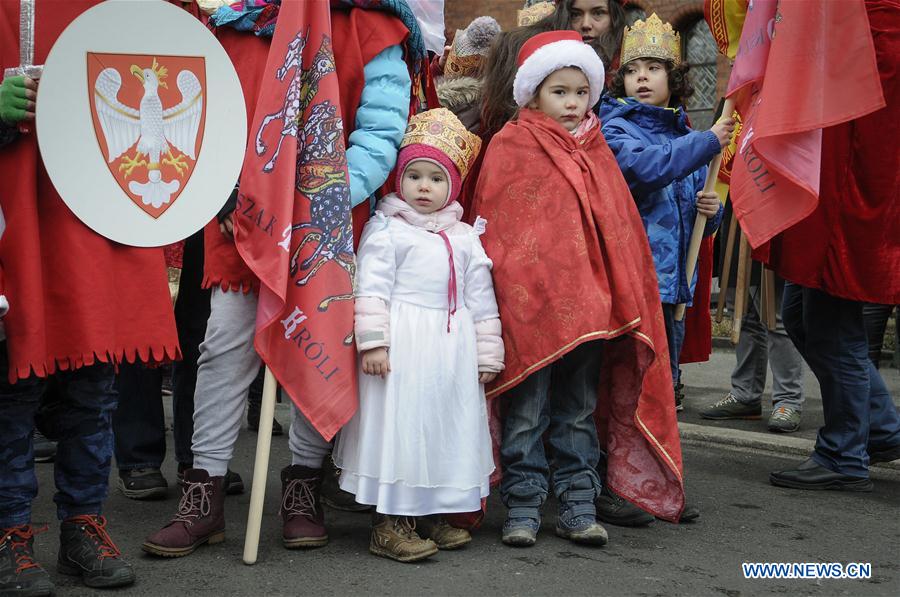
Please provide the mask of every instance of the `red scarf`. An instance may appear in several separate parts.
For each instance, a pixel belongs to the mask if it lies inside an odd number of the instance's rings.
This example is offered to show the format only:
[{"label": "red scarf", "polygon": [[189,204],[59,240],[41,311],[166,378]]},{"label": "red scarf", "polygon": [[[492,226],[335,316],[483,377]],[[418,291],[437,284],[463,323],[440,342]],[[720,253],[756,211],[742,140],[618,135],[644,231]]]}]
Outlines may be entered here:
[{"label": "red scarf", "polygon": [[494,263],[493,274],[506,348],[506,368],[487,393],[491,398],[514,387],[529,375],[562,357],[581,343],[597,339],[612,340],[604,350],[604,368],[599,384],[598,425],[606,430],[609,457],[607,482],[614,491],[660,517],[676,521],[683,506],[682,462],[664,328],[653,262],[642,224],[628,188],[598,126],[592,127],[578,139],[540,111],[522,110],[517,121],[506,124],[488,146],[472,210],[489,221],[482,243]]}]

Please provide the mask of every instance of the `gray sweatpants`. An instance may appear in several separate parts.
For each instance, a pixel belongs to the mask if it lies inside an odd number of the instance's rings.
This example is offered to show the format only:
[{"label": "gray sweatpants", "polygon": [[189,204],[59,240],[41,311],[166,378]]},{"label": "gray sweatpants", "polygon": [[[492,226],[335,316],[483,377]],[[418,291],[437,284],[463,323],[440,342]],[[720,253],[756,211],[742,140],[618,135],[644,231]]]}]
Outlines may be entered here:
[{"label": "gray sweatpants", "polygon": [[767,366],[771,368],[773,376],[773,409],[782,406],[801,410],[803,403],[803,374],[802,357],[786,333],[781,317],[783,282],[776,283],[776,331],[769,331],[766,325],[760,321],[759,313],[761,293],[759,287],[753,286],[749,289],[751,297],[746,314],[742,321],[740,338],[736,350],[736,365],[731,375],[732,395],[740,402],[746,404],[759,404],[765,387]]},{"label": "gray sweatpants", "polygon": [[[211,294],[211,312],[204,341],[201,345],[194,402],[194,432],[192,440],[194,467],[207,470],[211,476],[223,476],[227,470],[239,432],[250,386],[258,372],[261,363],[253,345],[258,298],[253,293],[225,292],[216,287]],[[289,443],[292,454],[292,464],[300,464],[314,468],[320,468],[331,447],[294,406]]]}]

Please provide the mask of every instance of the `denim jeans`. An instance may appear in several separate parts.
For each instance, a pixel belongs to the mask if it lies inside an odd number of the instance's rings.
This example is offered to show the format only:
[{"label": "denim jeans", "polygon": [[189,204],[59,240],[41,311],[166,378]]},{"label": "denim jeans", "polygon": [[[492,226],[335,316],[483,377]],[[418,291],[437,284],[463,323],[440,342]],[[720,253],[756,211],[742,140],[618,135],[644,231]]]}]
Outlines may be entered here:
[{"label": "denim jeans", "polygon": [[[599,494],[601,483],[595,469],[599,459],[599,445],[594,418],[604,342],[592,341],[581,345],[558,360],[534,372],[518,385],[502,396],[504,412],[501,458],[503,469],[501,497],[508,508],[537,508],[545,501],[550,483],[558,497],[574,483],[586,478]],[[553,461],[549,463],[544,449],[543,436],[548,429]],[[549,472],[551,463],[553,467],[552,479]]]},{"label": "denim jeans", "polygon": [[677,305],[665,303],[662,303],[662,309],[668,347],[673,386],[678,384],[680,380],[679,358],[684,339],[684,319],[678,322],[675,318],[675,312]]},{"label": "denim jeans", "polygon": [[867,339],[862,312],[862,303],[835,297],[818,290],[787,283],[785,287],[782,314],[786,330],[818,380],[822,396],[825,423],[818,433],[813,458],[819,465],[841,474],[868,477],[868,451],[893,447],[900,444],[900,417],[882,378],[869,359]]},{"label": "denim jeans", "polygon": [[[201,289],[203,274],[203,229],[185,241],[181,279],[174,310],[182,359],[173,364],[173,429],[175,456],[178,464],[189,465],[193,462],[191,443],[193,432],[194,391],[196,385],[199,344],[203,341],[210,312],[210,290]],[[159,369],[146,368],[143,364],[124,364],[120,369],[117,381],[120,394],[119,405],[113,422],[116,441],[116,463],[120,470],[147,468],[160,468],[165,458],[166,450],[164,409],[162,401],[162,375]]]},{"label": "denim jeans", "polygon": [[[107,494],[109,473],[113,447],[111,420],[117,399],[112,365],[100,363],[71,371],[59,371],[54,376],[59,392],[59,401],[46,425],[59,445],[53,470],[57,491],[54,497],[59,520],[82,514],[99,514]],[[6,342],[0,342],[0,529],[30,523],[31,505],[38,491],[33,458],[33,436],[35,417],[48,384],[48,379],[34,376],[10,384],[8,380],[8,360]]]}]

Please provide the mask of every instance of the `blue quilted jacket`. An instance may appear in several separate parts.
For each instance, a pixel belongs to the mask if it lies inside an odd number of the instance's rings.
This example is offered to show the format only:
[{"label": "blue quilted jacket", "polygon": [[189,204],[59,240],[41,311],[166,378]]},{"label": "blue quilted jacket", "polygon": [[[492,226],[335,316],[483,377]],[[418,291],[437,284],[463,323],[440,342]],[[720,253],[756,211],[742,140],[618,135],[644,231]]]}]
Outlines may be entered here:
[{"label": "blue quilted jacket", "polygon": [[[697,272],[689,284],[686,279],[685,262],[696,213],[696,194],[703,189],[708,163],[721,149],[715,134],[709,131],[692,131],[686,124],[686,115],[682,109],[661,108],[642,104],[632,98],[613,98],[605,96],[600,106],[602,131],[629,185],[646,230],[657,273],[660,296],[663,303],[691,303]],[[709,219],[703,233],[707,236],[713,234],[721,223],[722,211],[721,206],[716,217]]]}]

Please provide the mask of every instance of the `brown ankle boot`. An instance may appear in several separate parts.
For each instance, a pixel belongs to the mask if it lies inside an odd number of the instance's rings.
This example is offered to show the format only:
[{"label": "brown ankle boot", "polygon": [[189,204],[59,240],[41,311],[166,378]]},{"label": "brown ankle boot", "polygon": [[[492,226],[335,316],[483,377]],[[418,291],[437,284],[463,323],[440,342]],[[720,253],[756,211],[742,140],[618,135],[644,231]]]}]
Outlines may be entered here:
[{"label": "brown ankle boot", "polygon": [[143,550],[151,554],[166,557],[180,557],[188,555],[203,543],[214,544],[225,540],[224,498],[223,477],[210,477],[207,471],[193,468],[185,471],[181,484],[182,496],[178,506],[178,513],[167,525],[148,538],[142,545]]},{"label": "brown ankle boot", "polygon": [[383,515],[375,517],[370,542],[369,553],[403,562],[415,562],[429,557],[438,552],[438,546],[430,539],[423,539],[415,531],[415,519],[411,517]]},{"label": "brown ankle boot", "polygon": [[321,469],[314,469],[292,464],[281,471],[282,489],[282,503],[280,512],[283,522],[283,545],[290,549],[323,547],[329,542],[324,523],[324,514],[320,498],[322,475]]}]

